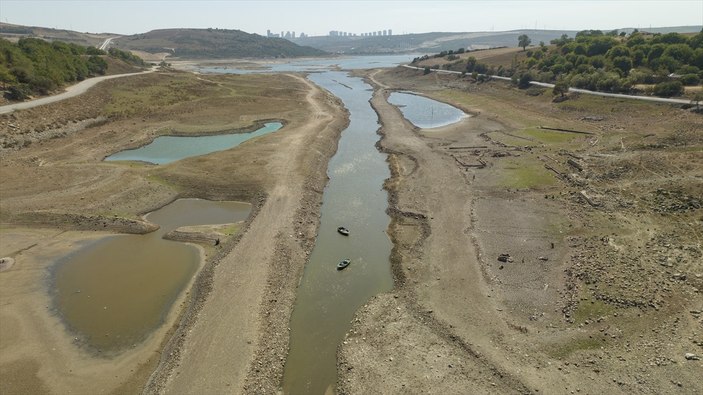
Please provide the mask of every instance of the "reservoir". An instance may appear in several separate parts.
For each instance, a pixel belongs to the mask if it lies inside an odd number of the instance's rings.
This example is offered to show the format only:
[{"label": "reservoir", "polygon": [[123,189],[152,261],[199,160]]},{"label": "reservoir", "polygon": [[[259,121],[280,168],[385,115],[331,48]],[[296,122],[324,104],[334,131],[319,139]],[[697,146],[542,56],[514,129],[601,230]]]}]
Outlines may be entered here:
[{"label": "reservoir", "polygon": [[196,273],[201,262],[201,254],[195,246],[179,242],[164,240],[163,235],[181,226],[233,223],[245,220],[251,211],[251,204],[236,202],[218,202],[196,199],[180,199],[146,216],[147,220],[160,225],[160,230],[144,235],[120,235],[107,237],[91,244],[66,257],[55,265],[50,289],[54,290],[54,306],[79,342],[100,353],[114,353],[141,342],[155,329],[163,323],[174,302]]},{"label": "reservoir", "polygon": [[247,133],[236,133],[189,137],[177,136],[162,136],[155,139],[152,143],[136,149],[120,151],[104,159],[107,161],[142,161],[161,165],[170,163],[188,157],[203,155],[232,148],[249,139],[279,130],[283,125],[279,122],[271,122],[254,131]]},{"label": "reservoir", "polygon": [[[348,330],[355,311],[374,295],[391,290],[393,283],[389,260],[392,245],[386,233],[390,219],[385,212],[387,205],[387,194],[383,187],[383,181],[391,176],[385,156],[376,149],[375,144],[379,140],[377,115],[370,105],[371,87],[360,79],[348,76],[346,72],[329,71],[309,75],[309,79],[341,99],[350,113],[350,125],[342,133],[337,152],[330,162],[328,168],[329,182],[324,192],[320,226],[316,244],[305,269],[290,322],[290,349],[284,373],[284,392],[292,394],[320,394],[334,390],[336,382],[336,350]],[[344,259],[351,259],[350,265],[345,270],[337,270],[336,264]],[[339,225],[348,228],[351,234],[345,237],[337,232]]]},{"label": "reservoir", "polygon": [[468,115],[461,110],[450,105],[415,94],[403,92],[392,92],[389,98],[388,102],[399,107],[404,117],[414,125],[421,129],[435,128],[455,123],[468,116]]}]

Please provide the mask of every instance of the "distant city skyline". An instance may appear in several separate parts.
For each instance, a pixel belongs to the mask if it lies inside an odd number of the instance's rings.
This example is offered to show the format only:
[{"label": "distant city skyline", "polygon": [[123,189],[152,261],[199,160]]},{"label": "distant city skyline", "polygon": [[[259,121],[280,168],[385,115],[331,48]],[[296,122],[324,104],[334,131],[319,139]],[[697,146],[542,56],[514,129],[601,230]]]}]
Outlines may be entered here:
[{"label": "distant city skyline", "polygon": [[0,19],[4,22],[96,33],[136,34],[163,28],[210,28],[236,29],[267,36],[267,30],[275,27],[276,32],[303,32],[309,36],[324,36],[333,31],[361,34],[391,29],[394,35],[438,31],[449,32],[496,31],[526,29],[566,30],[638,28],[690,25],[703,25],[703,0],[656,1],[652,0],[608,0],[480,1],[476,0],[450,1],[369,1],[365,0],[347,1],[240,0],[178,1],[154,0],[148,1],[82,0],[1,0],[0,5]]}]

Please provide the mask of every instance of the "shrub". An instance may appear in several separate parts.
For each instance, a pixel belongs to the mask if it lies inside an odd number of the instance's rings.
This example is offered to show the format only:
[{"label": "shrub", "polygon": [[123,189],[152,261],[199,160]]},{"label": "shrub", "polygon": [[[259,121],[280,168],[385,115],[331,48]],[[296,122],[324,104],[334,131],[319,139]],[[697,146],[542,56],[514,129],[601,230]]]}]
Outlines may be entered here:
[{"label": "shrub", "polygon": [[700,83],[700,79],[697,74],[684,74],[680,79],[680,80],[683,85],[690,86],[694,86],[699,84]]},{"label": "shrub", "polygon": [[28,98],[31,93],[30,88],[25,84],[15,85],[10,87],[5,94],[5,97],[9,100],[18,101],[22,101]]},{"label": "shrub", "polygon": [[683,85],[680,81],[666,81],[658,84],[654,86],[653,93],[657,96],[664,97],[668,97],[677,96],[682,94],[684,90]]},{"label": "shrub", "polygon": [[529,87],[531,85],[528,83],[534,79],[531,73],[527,72],[526,72],[521,75],[518,78],[517,84],[519,89],[525,89]]}]

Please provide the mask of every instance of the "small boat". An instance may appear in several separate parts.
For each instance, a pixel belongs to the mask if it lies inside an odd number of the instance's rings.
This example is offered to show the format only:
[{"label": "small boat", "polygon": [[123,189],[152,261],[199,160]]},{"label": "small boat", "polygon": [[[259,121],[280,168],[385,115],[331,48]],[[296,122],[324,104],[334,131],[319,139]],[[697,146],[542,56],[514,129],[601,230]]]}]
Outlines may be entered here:
[{"label": "small boat", "polygon": [[337,270],[341,270],[347,267],[350,263],[351,262],[350,259],[345,259],[341,261],[337,264]]},{"label": "small boat", "polygon": [[350,232],[347,228],[341,226],[337,228],[337,231],[341,234],[345,236],[348,236]]}]

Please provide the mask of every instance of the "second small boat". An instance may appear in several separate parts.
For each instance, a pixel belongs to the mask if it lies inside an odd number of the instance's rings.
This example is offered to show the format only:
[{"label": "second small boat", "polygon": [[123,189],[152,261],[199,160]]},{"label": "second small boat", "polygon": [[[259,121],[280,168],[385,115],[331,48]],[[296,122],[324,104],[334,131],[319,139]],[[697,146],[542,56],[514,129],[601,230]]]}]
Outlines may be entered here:
[{"label": "second small boat", "polygon": [[347,267],[350,263],[351,262],[350,259],[345,259],[341,261],[337,264],[337,270],[341,270]]},{"label": "second small boat", "polygon": [[341,234],[345,236],[348,236],[350,232],[347,228],[341,226],[337,228],[337,231]]}]

